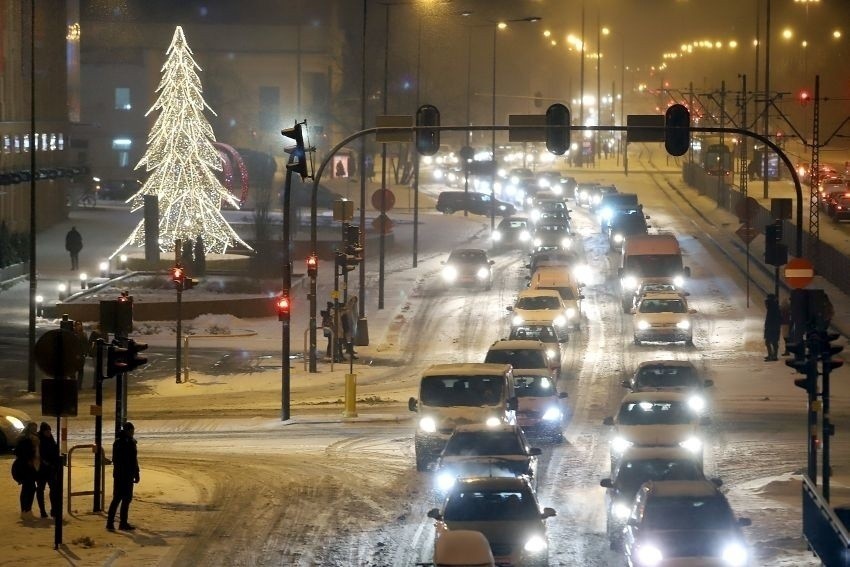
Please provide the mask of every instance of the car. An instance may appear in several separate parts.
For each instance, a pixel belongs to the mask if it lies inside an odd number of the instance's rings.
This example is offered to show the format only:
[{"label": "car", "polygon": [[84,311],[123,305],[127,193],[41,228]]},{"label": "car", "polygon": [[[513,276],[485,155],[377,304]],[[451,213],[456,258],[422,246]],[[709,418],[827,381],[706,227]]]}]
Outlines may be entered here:
[{"label": "car", "polygon": [[642,214],[643,209],[639,202],[637,194],[632,193],[609,193],[603,195],[598,205],[594,206],[594,212],[597,216],[600,223],[600,229],[603,234],[607,234],[611,220],[614,216],[620,213],[638,213]]},{"label": "car", "polygon": [[578,182],[575,188],[574,196],[577,203],[582,206],[589,206],[591,197],[591,190],[600,184],[597,182]]},{"label": "car", "polygon": [[631,211],[625,212],[621,211],[612,217],[607,226],[607,232],[609,240],[609,246],[611,250],[621,250],[625,240],[634,235],[648,234],[649,225],[646,222],[650,217],[642,213],[642,211]]},{"label": "car", "polygon": [[[558,171],[546,170],[536,172],[536,177],[538,185],[541,189],[550,191],[555,195],[565,197],[573,190],[575,180],[572,178],[565,177]],[[572,179],[573,185],[570,184],[570,179]]]},{"label": "car", "polygon": [[495,567],[495,561],[486,537],[480,532],[472,530],[452,530],[445,533],[436,541],[432,563],[434,567],[455,567],[462,566]]},{"label": "car", "polygon": [[614,428],[610,445],[611,467],[613,471],[619,460],[628,448],[642,446],[655,446],[682,447],[690,451],[702,462],[703,445],[702,438],[702,426],[710,424],[710,419],[695,409],[688,403],[689,395],[681,392],[665,391],[627,393],[622,400],[616,415],[604,418],[603,424]]},{"label": "car", "polygon": [[566,425],[567,410],[562,401],[568,397],[567,392],[558,392],[557,383],[548,373],[529,373],[522,370],[514,374],[515,388],[517,399],[517,423],[529,437],[536,438],[550,439],[557,442],[563,441],[564,437],[563,430]]},{"label": "car", "polygon": [[15,448],[19,438],[27,425],[32,422],[31,417],[25,412],[9,407],[0,406],[0,451],[7,451]]},{"label": "car", "polygon": [[458,480],[445,499],[442,509],[432,508],[426,515],[436,521],[435,546],[446,533],[459,529],[481,531],[488,541],[497,565],[543,567],[548,565],[548,541],[545,520],[556,515],[556,511],[549,507],[541,509],[536,496],[528,480],[521,477],[483,477]]},{"label": "car", "polygon": [[565,314],[568,324],[578,332],[581,328],[582,316],[581,303],[585,296],[580,291],[582,286],[577,283],[570,270],[563,266],[540,266],[532,275],[529,282],[529,289],[545,289],[558,291],[565,308]]},{"label": "car", "polygon": [[837,199],[834,206],[834,211],[832,214],[833,219],[837,222],[850,219],[850,196],[842,196]]},{"label": "car", "polygon": [[553,218],[540,219],[536,224],[532,237],[532,244],[536,247],[559,247],[565,249],[570,249],[573,243],[570,231],[570,224],[568,219],[564,218],[559,219]]},{"label": "car", "polygon": [[674,283],[673,278],[655,278],[653,279],[642,279],[634,291],[632,302],[631,309],[635,308],[644,295],[649,293],[662,292],[677,293],[687,298],[690,294],[682,289]]},{"label": "car", "polygon": [[640,345],[645,341],[658,341],[677,342],[682,341],[689,346],[693,346],[693,331],[691,317],[697,311],[689,308],[686,297],[681,294],[672,292],[655,292],[644,294],[633,310],[633,336],[634,344]]},{"label": "car", "polygon": [[702,565],[743,566],[749,564],[750,552],[741,528],[751,525],[750,518],[737,518],[727,500],[714,483],[707,480],[668,480],[647,482],[638,491],[623,534],[624,554],[628,566]]},{"label": "car", "polygon": [[454,212],[466,210],[473,214],[489,216],[493,214],[500,216],[510,216],[516,213],[514,205],[492,198],[490,194],[471,191],[443,191],[439,194],[435,209],[444,214],[453,214]]},{"label": "car", "polygon": [[508,340],[538,340],[544,344],[547,348],[547,355],[550,359],[554,359],[554,364],[560,369],[560,363],[563,358],[564,345],[568,342],[569,338],[568,332],[565,326],[556,325],[550,320],[537,321],[532,320],[525,321],[518,325],[512,325],[508,336]]},{"label": "car", "polygon": [[[609,478],[603,478],[599,485],[606,489],[607,532],[612,549],[619,549],[622,544],[622,535],[637,492],[643,484],[649,481],[676,480],[706,480],[702,467],[691,452],[679,447],[635,447],[626,450]],[[711,480],[718,486],[723,485],[719,478]]]},{"label": "car", "polygon": [[634,392],[653,391],[680,391],[690,394],[688,402],[691,407],[698,411],[704,411],[707,406],[705,389],[714,386],[713,380],[702,378],[692,362],[685,360],[653,360],[641,362],[631,378],[623,381],[622,385]]},{"label": "car", "polygon": [[443,281],[447,287],[464,286],[462,285],[477,286],[486,290],[491,289],[493,279],[492,266],[495,262],[489,259],[485,250],[473,248],[454,249],[444,263],[441,275]]},{"label": "car", "polygon": [[541,267],[546,266],[558,266],[567,268],[571,268],[575,266],[577,262],[577,256],[575,252],[566,250],[558,246],[543,246],[532,249],[529,262],[526,267],[529,271],[530,276]]},{"label": "car", "polygon": [[538,321],[543,320],[552,322],[556,326],[564,327],[567,323],[566,310],[560,295],[558,291],[550,289],[536,289],[530,288],[519,292],[514,304],[505,308],[512,313],[511,324],[518,325],[528,320]]},{"label": "car", "polygon": [[545,195],[534,199],[529,204],[531,208],[530,217],[533,222],[538,222],[544,219],[563,219],[570,220],[570,215],[571,209],[568,208],[563,198]]},{"label": "car", "polygon": [[502,250],[513,248],[528,249],[532,243],[532,229],[530,221],[526,217],[514,216],[503,218],[493,233],[491,238],[495,248]]},{"label": "car", "polygon": [[606,195],[618,193],[618,189],[613,185],[596,185],[590,189],[588,201],[586,204],[594,214],[601,201]]},{"label": "car", "polygon": [[527,339],[500,339],[491,344],[485,356],[484,362],[494,364],[510,364],[515,372],[533,373],[537,372],[549,375],[556,379],[561,364],[560,349],[546,344],[539,340]]},{"label": "car", "polygon": [[837,203],[843,196],[850,196],[850,191],[849,193],[846,187],[840,190],[834,190],[822,195],[820,200],[821,207],[829,216],[833,216],[835,212]]},{"label": "car", "polygon": [[494,427],[481,424],[459,425],[448,441],[438,460],[435,477],[437,491],[441,494],[446,494],[459,478],[503,476],[515,477],[524,476],[529,479],[532,487],[536,489],[538,460],[541,450],[530,446],[521,427],[517,425],[499,425]]}]

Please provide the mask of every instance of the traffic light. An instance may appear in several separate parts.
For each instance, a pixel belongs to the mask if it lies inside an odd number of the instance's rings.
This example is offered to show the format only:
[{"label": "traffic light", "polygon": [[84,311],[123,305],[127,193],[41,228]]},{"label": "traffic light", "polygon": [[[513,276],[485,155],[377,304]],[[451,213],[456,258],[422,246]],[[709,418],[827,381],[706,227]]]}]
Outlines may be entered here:
[{"label": "traffic light", "polygon": [[335,263],[340,272],[343,273],[353,270],[360,263],[360,259],[352,255],[337,251],[335,254]]},{"label": "traffic light", "polygon": [[546,126],[545,131],[546,143],[546,147],[549,152],[556,155],[563,155],[569,150],[570,144],[570,125],[571,121],[570,110],[564,105],[560,103],[556,103],[549,106],[546,112]]},{"label": "traffic light", "polygon": [[345,254],[357,258],[357,261],[361,261],[363,249],[362,244],[360,227],[356,225],[348,225],[346,228],[346,244]]},{"label": "traffic light", "polygon": [[782,235],[781,232],[781,225],[775,223],[764,226],[765,246],[764,260],[766,264],[776,266],[782,266],[788,262],[788,250],[786,245],[781,242]]},{"label": "traffic light", "polygon": [[291,305],[289,297],[286,295],[280,295],[276,300],[276,308],[278,315],[280,321],[288,321],[290,317],[290,313]]},{"label": "traffic light", "polygon": [[196,286],[199,281],[195,278],[187,277],[186,270],[179,264],[178,264],[171,268],[171,278],[177,290],[181,292],[192,288]]},{"label": "traffic light", "polygon": [[119,374],[126,372],[128,368],[127,357],[128,349],[124,348],[114,343],[107,346],[107,366],[104,378],[112,378]]},{"label": "traffic light", "polygon": [[826,331],[821,333],[821,338],[823,342],[822,347],[822,366],[825,374],[832,370],[843,366],[844,362],[842,358],[832,358],[837,354],[844,350],[843,346],[830,344],[842,336],[838,333],[833,333]]},{"label": "traffic light", "polygon": [[284,148],[285,153],[291,154],[291,158],[286,165],[286,169],[299,174],[303,180],[309,177],[307,169],[306,147],[304,141],[302,127],[303,124],[296,122],[292,128],[285,129],[281,130],[281,134],[285,137],[295,140],[295,146],[288,146]]},{"label": "traffic light", "polygon": [[148,343],[140,343],[130,338],[127,342],[125,361],[125,372],[131,371],[140,366],[147,364],[148,360],[147,358],[139,355],[139,353],[148,349]]},{"label": "traffic light", "polygon": [[416,125],[418,128],[415,133],[415,140],[416,148],[419,154],[427,156],[431,156],[438,153],[440,145],[440,133],[439,129],[425,128],[420,127],[436,126],[440,126],[440,113],[436,106],[430,105],[421,105],[417,111],[416,116]]},{"label": "traffic light", "polygon": [[670,155],[677,156],[681,156],[688,152],[690,144],[690,113],[687,107],[681,104],[674,104],[667,108],[665,115],[665,149]]},{"label": "traffic light", "polygon": [[801,106],[806,106],[809,102],[811,100],[811,96],[809,92],[808,91],[804,89],[805,90],[801,90],[798,96],[798,100],[799,100]]},{"label": "traffic light", "polygon": [[306,264],[308,277],[314,279],[317,277],[318,267],[318,259],[316,255],[309,255],[306,260]]}]

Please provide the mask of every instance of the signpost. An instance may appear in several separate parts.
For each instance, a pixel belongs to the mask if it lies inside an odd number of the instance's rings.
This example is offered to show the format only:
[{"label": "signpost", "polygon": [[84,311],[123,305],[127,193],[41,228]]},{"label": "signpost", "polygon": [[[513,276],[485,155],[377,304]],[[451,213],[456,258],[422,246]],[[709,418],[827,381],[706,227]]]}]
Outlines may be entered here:
[{"label": "signpost", "polygon": [[740,227],[736,231],[736,233],[742,241],[748,244],[758,236],[759,231],[755,228],[746,224]]},{"label": "signpost", "polygon": [[784,276],[787,284],[794,289],[802,289],[809,285],[812,281],[814,276],[814,269],[812,263],[808,260],[804,258],[792,258],[786,265],[784,271]]}]

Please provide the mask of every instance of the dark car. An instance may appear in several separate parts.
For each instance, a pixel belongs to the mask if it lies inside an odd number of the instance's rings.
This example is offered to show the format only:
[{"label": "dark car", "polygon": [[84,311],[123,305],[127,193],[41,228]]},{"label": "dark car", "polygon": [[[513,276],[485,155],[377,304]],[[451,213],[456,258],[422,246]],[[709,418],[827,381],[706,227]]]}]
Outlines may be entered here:
[{"label": "dark car", "polygon": [[492,285],[492,266],[495,262],[488,259],[486,252],[482,249],[473,249],[457,249],[451,252],[448,259],[443,263],[442,278],[448,287],[468,285],[481,287],[489,291]]},{"label": "dark car", "polygon": [[570,249],[572,246],[572,241],[570,233],[570,222],[565,218],[562,219],[552,218],[550,219],[543,219],[537,223],[533,234],[532,241],[534,247],[559,247],[563,249]]},{"label": "dark car", "polygon": [[645,222],[649,217],[645,215],[640,211],[632,211],[628,212],[621,212],[613,216],[608,224],[608,230],[609,244],[612,249],[621,249],[625,240],[631,236],[648,234],[649,225]]},{"label": "dark car", "polygon": [[637,195],[632,193],[616,193],[612,194],[605,194],[597,205],[593,207],[600,223],[600,228],[603,233],[607,233],[610,222],[614,216],[620,213],[642,212],[642,207],[639,202]]},{"label": "dark car", "polygon": [[598,206],[601,202],[605,195],[614,194],[618,193],[618,189],[613,185],[598,185],[591,188],[589,192],[589,199],[585,205],[595,211]]},{"label": "dark car", "polygon": [[466,210],[473,214],[484,215],[488,216],[492,214],[500,216],[510,216],[516,213],[516,208],[511,204],[492,198],[489,194],[474,192],[467,193],[463,191],[443,191],[439,195],[436,205],[436,210],[445,214],[452,214],[457,211],[461,211]]},{"label": "dark car", "polygon": [[850,219],[850,196],[844,196],[838,198],[835,203],[832,215],[833,219],[837,222]]},{"label": "dark car", "polygon": [[546,170],[537,172],[536,177],[538,185],[542,190],[548,190],[557,196],[565,198],[573,193],[575,185],[575,178],[564,177],[559,171]]},{"label": "dark car", "polygon": [[581,182],[576,184],[574,191],[574,198],[579,205],[587,206],[590,204],[591,194],[591,190],[600,185],[598,182]]},{"label": "dark car", "polygon": [[498,249],[505,249],[516,248],[527,249],[531,246],[532,240],[532,231],[529,220],[524,217],[511,216],[502,219],[491,237],[494,245]]}]

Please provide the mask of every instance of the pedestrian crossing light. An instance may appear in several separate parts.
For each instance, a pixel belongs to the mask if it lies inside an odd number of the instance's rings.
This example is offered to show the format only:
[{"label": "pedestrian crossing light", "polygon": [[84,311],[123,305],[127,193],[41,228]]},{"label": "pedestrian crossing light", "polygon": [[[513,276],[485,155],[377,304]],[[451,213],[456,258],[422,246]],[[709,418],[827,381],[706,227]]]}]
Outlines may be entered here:
[{"label": "pedestrian crossing light", "polygon": [[285,153],[290,154],[291,158],[287,164],[285,169],[299,174],[303,180],[309,177],[307,169],[306,148],[304,140],[302,127],[303,123],[296,122],[293,127],[281,130],[282,135],[295,141],[295,146],[288,146],[284,148]]},{"label": "pedestrian crossing light", "polygon": [[187,276],[186,271],[179,263],[171,269],[171,278],[177,290],[181,292],[192,288],[196,286],[199,281],[195,278],[191,278]]},{"label": "pedestrian crossing light", "polygon": [[147,358],[139,355],[139,353],[147,350],[149,344],[136,342],[136,341],[130,338],[127,342],[125,364],[125,372],[131,371],[140,366],[147,364],[148,360]]},{"label": "pedestrian crossing light", "polygon": [[127,357],[128,349],[119,346],[113,343],[107,346],[107,364],[105,378],[112,378],[128,370]]},{"label": "pedestrian crossing light", "polygon": [[318,265],[318,259],[316,255],[310,255],[306,260],[307,271],[308,277],[314,279],[317,277]]},{"label": "pedestrian crossing light", "polygon": [[418,127],[415,133],[415,142],[416,148],[419,154],[427,156],[432,156],[439,152],[440,142],[440,133],[439,129],[429,128],[422,128],[430,126],[440,127],[440,113],[436,106],[430,105],[421,105],[417,111],[416,116],[416,126]]},{"label": "pedestrian crossing light", "polygon": [[286,295],[280,295],[276,300],[276,309],[278,313],[279,321],[288,321],[290,316],[290,312],[291,306],[289,297]]},{"label": "pedestrian crossing light", "polygon": [[570,142],[570,131],[569,127],[571,122],[570,111],[564,104],[557,103],[549,106],[546,112],[546,125],[545,129],[546,147],[549,152],[556,155],[563,155],[569,150]]},{"label": "pedestrian crossing light", "polygon": [[681,104],[674,104],[667,108],[665,115],[665,148],[668,153],[673,156],[681,156],[688,152],[690,144],[690,113],[687,107]]}]

